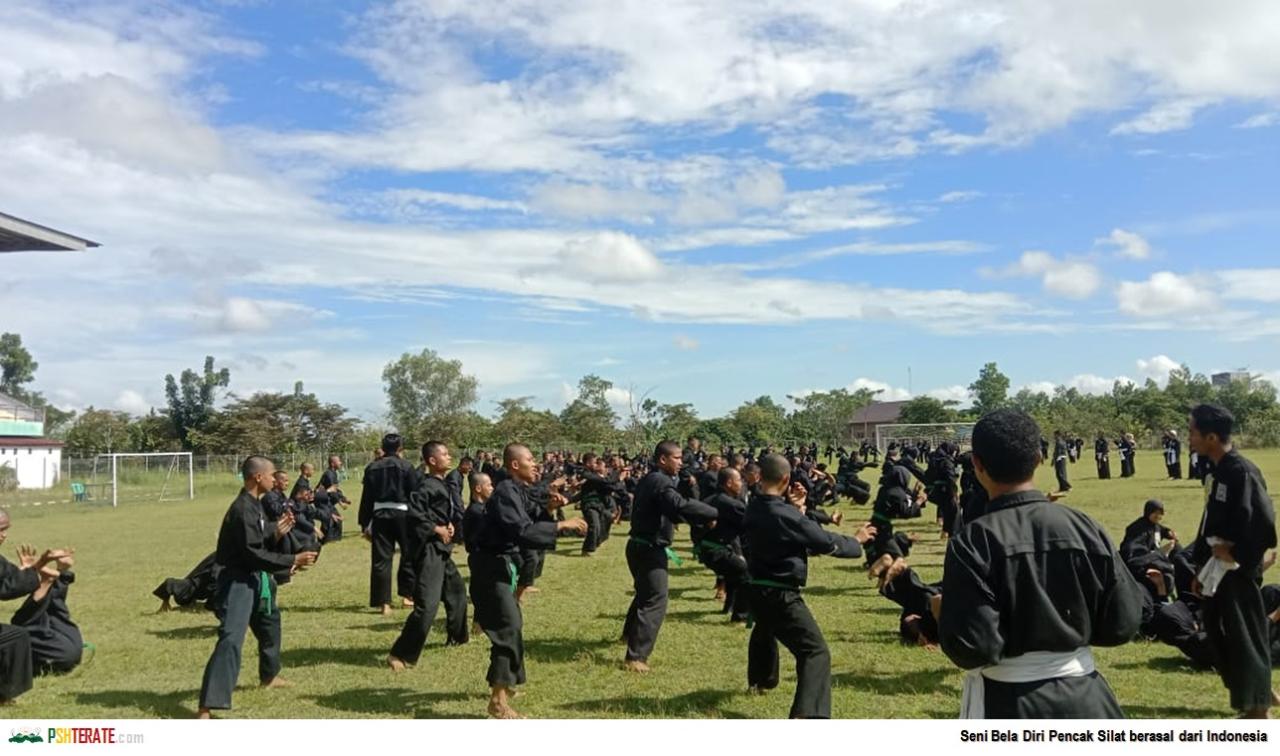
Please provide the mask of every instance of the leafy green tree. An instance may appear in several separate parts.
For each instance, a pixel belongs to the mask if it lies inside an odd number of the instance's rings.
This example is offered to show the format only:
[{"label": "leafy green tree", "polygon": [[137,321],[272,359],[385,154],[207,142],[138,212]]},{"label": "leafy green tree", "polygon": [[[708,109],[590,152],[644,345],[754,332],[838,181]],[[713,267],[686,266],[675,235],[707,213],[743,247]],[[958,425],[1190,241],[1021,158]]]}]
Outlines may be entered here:
[{"label": "leafy green tree", "polygon": [[38,364],[23,345],[20,335],[13,333],[2,333],[0,337],[0,392],[24,401],[27,396],[24,385],[33,381]]},{"label": "leafy green tree", "polygon": [[204,430],[212,417],[217,399],[216,391],[229,385],[230,373],[226,367],[216,371],[213,356],[206,356],[202,374],[186,368],[177,381],[171,373],[165,376],[165,392],[169,410],[168,415],[173,424],[174,430],[184,449],[191,449],[190,432]]},{"label": "leafy green tree", "polygon": [[345,448],[353,438],[358,421],[346,415],[346,409],[340,405],[321,403],[314,394],[300,392],[297,385],[293,394],[260,392],[246,398],[236,398],[221,411],[214,414],[203,430],[193,430],[188,438],[196,449],[213,453],[250,453],[287,454],[305,451]]},{"label": "leafy green tree", "polygon": [[70,457],[86,457],[108,453],[124,453],[134,451],[130,434],[130,419],[127,413],[105,410],[100,410],[90,407],[81,414],[67,432],[65,441],[66,445],[65,452]]},{"label": "leafy green tree", "polygon": [[1010,379],[1000,371],[996,363],[992,362],[984,365],[980,372],[978,378],[967,388],[974,399],[973,408],[974,412],[979,416],[1000,408],[1007,404],[1008,391],[1010,387]]},{"label": "leafy green tree", "polygon": [[847,425],[854,413],[871,403],[880,392],[864,388],[853,392],[843,388],[828,391],[812,392],[804,395],[787,397],[798,406],[788,417],[784,435],[792,439],[832,442],[844,438]]},{"label": "leafy green tree", "polygon": [[494,423],[495,446],[512,442],[521,442],[539,449],[546,449],[562,437],[559,418],[551,411],[534,409],[530,403],[534,397],[525,396],[503,399],[498,402],[498,410]]},{"label": "leafy green tree", "polygon": [[471,410],[477,399],[478,381],[472,376],[465,374],[461,361],[444,359],[431,349],[425,349],[419,354],[404,353],[398,360],[386,365],[382,374],[389,407],[389,419],[402,435],[414,440],[436,439],[457,444],[458,437],[474,426]]},{"label": "leafy green tree", "polygon": [[953,408],[957,402],[950,400],[945,401],[927,396],[921,396],[906,402],[902,407],[899,417],[899,422],[906,424],[929,424],[954,422],[959,415]]},{"label": "leafy green tree", "polygon": [[762,445],[779,442],[782,438],[786,423],[786,411],[769,396],[763,395],[741,405],[730,414],[729,419],[740,441]]},{"label": "leafy green tree", "polygon": [[613,386],[612,382],[595,375],[586,375],[578,382],[578,394],[560,413],[559,420],[566,439],[582,445],[604,445],[613,443],[617,434],[618,417],[608,402],[607,393]]}]

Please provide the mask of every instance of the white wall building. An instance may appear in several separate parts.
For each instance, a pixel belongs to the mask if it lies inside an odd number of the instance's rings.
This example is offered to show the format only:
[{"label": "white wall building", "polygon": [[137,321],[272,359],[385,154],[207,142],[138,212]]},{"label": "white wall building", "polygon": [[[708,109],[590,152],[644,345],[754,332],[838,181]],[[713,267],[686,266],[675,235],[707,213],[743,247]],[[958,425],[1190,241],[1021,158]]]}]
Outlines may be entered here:
[{"label": "white wall building", "polygon": [[62,442],[49,439],[28,437],[0,437],[0,466],[15,471],[18,489],[34,489],[51,488],[59,482],[63,447]]}]

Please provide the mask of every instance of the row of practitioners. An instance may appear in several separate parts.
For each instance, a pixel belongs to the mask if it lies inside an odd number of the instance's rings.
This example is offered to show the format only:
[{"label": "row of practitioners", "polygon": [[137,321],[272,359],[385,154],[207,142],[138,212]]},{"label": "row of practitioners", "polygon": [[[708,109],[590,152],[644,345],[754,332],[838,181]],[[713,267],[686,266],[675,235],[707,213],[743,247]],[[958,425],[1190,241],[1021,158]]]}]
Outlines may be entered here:
[{"label": "row of practitioners", "polygon": [[[963,710],[970,716],[1113,716],[1121,712],[1109,688],[1093,668],[1089,646],[1122,644],[1138,634],[1145,593],[1097,523],[1035,491],[1031,481],[1040,462],[1039,428],[1023,413],[1002,410],[985,417],[974,430],[972,473],[988,496],[985,510],[957,530],[949,543],[941,595],[929,602],[943,651],[969,673]],[[797,658],[797,688],[790,712],[793,717],[830,716],[830,653],[802,597],[810,556],[857,557],[877,542],[879,523],[862,526],[854,539],[828,531],[806,513],[808,498],[785,456],[767,455],[759,460],[757,493],[739,510],[733,471],[716,476],[725,499],[712,503],[686,497],[678,490],[684,450],[670,441],[654,449],[653,467],[636,485],[626,555],[636,591],[623,628],[627,670],[646,672],[667,609],[667,572],[675,522],[707,527],[699,542],[726,547],[735,555],[733,536],[747,567],[738,584],[756,621],[747,650],[748,684],[762,692],[776,686],[779,642]],[[510,702],[512,689],[524,681],[522,619],[515,591],[526,553],[553,548],[557,536],[586,534],[583,518],[557,519],[554,513],[571,500],[559,482],[549,483],[542,506],[530,502],[542,470],[527,448],[514,443],[504,450],[501,480],[473,479],[473,502],[466,512],[445,480],[453,465],[443,443],[423,448],[425,471],[417,471],[395,450],[365,472],[371,512],[404,512],[414,537],[408,553],[415,572],[414,611],[387,659],[393,668],[408,667],[420,650],[437,608],[461,580],[448,565],[451,546],[460,529],[466,536],[476,619],[490,641],[490,715],[517,716]],[[1239,567],[1215,578],[1206,602],[1220,616],[1249,614],[1249,597],[1259,596],[1260,552],[1275,546],[1274,515],[1256,470],[1230,448],[1230,422],[1218,408],[1192,424],[1200,445],[1220,468],[1198,543],[1203,564],[1230,559]],[[1264,684],[1239,653],[1219,662],[1236,707],[1254,715],[1270,706],[1269,663]],[[246,460],[244,500],[265,492],[269,460]],[[1218,646],[1247,645],[1252,637],[1249,622],[1217,625]],[[315,555],[273,556],[255,572],[306,566]],[[224,525],[218,553],[235,551],[253,535]],[[223,626],[253,619],[227,610],[232,592],[220,589]],[[1044,553],[999,547],[1014,544],[1057,544]],[[741,514],[740,531],[729,521]],[[1065,671],[1044,678],[1044,669]]]}]

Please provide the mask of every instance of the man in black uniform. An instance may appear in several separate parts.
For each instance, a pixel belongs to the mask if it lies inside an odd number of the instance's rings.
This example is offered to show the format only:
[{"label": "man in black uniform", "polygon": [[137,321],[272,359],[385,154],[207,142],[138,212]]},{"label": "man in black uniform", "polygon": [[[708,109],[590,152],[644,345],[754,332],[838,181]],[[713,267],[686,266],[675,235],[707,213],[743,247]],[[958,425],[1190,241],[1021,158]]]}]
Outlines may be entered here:
[{"label": "man in black uniform", "polygon": [[663,441],[657,445],[654,454],[655,469],[643,478],[638,484],[633,505],[630,536],[626,549],[627,562],[634,582],[635,594],[627,613],[623,631],[627,644],[625,666],[631,672],[649,672],[647,661],[652,652],[667,609],[668,589],[668,560],[672,555],[673,521],[679,519],[696,525],[714,521],[717,513],[715,508],[696,500],[683,497],[676,490],[676,476],[681,470],[684,455],[678,444],[672,441]]},{"label": "man in black uniform", "polygon": [[1219,674],[1230,693],[1230,705],[1248,718],[1267,718],[1270,707],[1280,703],[1272,689],[1267,619],[1259,586],[1268,550],[1277,546],[1274,508],[1259,468],[1233,448],[1234,416],[1218,405],[1202,404],[1191,410],[1189,441],[1195,449],[1214,463],[1214,470],[1207,485],[1208,497],[1193,554],[1199,573],[1191,588],[1206,599],[1203,605],[1205,628]]},{"label": "man in black uniform", "polygon": [[1053,458],[1055,474],[1057,480],[1058,492],[1065,493],[1071,491],[1071,485],[1068,478],[1068,446],[1061,431],[1055,431],[1054,436]]},{"label": "man in black uniform", "polygon": [[731,622],[744,622],[748,620],[747,599],[744,588],[747,572],[747,566],[740,540],[746,506],[741,497],[743,485],[740,473],[732,467],[725,467],[718,472],[718,493],[705,501],[717,510],[715,525],[704,534],[694,549],[698,559],[724,581],[724,613],[729,613]]},{"label": "man in black uniform", "polygon": [[389,433],[382,440],[383,455],[366,467],[358,519],[364,537],[372,542],[371,557],[370,606],[381,609],[383,616],[391,615],[391,580],[392,564],[396,547],[400,548],[401,556],[397,577],[397,587],[404,606],[411,606],[414,592],[413,566],[408,556],[411,552],[407,519],[410,495],[416,488],[417,474],[411,464],[403,459],[403,442],[399,434]]},{"label": "man in black uniform", "polygon": [[[0,601],[28,597],[41,588],[45,581],[57,579],[60,572],[73,566],[73,555],[69,550],[47,551],[38,556],[34,548],[25,545],[18,547],[19,565],[14,565],[0,555]],[[0,704],[6,704],[32,688],[34,666],[32,636],[22,627],[0,624]],[[10,518],[5,510],[0,510],[0,544],[4,544],[10,525]]]},{"label": "man in black uniform", "polygon": [[260,499],[272,487],[275,469],[270,459],[251,455],[242,465],[241,472],[244,486],[224,517],[217,540],[216,561],[221,567],[215,599],[216,612],[220,622],[217,642],[204,672],[200,696],[198,718],[210,719],[212,709],[229,709],[241,664],[241,655],[246,628],[252,630],[258,642],[259,658],[258,672],[262,687],[279,687],[286,684],[279,678],[281,635],[280,611],[276,603],[275,572],[304,569],[315,563],[317,554],[313,550],[292,555],[276,550],[292,524],[292,517],[283,517],[278,527],[268,532]]},{"label": "man in black uniform", "polygon": [[446,609],[447,645],[462,645],[468,641],[466,618],[466,587],[452,560],[452,541],[462,518],[462,510],[456,505],[444,477],[451,469],[452,459],[447,446],[436,440],[424,445],[422,451],[425,472],[420,474],[411,499],[408,517],[411,549],[401,557],[414,565],[414,607],[386,661],[393,671],[400,671],[417,663],[442,599]]},{"label": "man in black uniform", "polygon": [[1095,459],[1097,470],[1099,480],[1107,480],[1111,478],[1110,460],[1110,445],[1104,434],[1099,432],[1095,441]]},{"label": "man in black uniform", "polygon": [[326,543],[340,541],[343,534],[343,517],[340,510],[349,506],[351,502],[340,489],[342,461],[338,455],[331,455],[328,460],[326,470],[321,476],[316,488],[317,506],[327,511],[328,518],[323,525]]},{"label": "man in black uniform", "polygon": [[616,484],[608,479],[603,459],[594,453],[589,452],[582,457],[581,482],[578,492],[572,499],[580,506],[583,518],[588,524],[588,530],[582,546],[582,555],[592,556],[607,536],[609,526],[613,518],[613,501]]},{"label": "man in black uniform", "polygon": [[800,485],[790,483],[790,465],[783,456],[771,454],[761,458],[761,494],[747,505],[743,528],[748,546],[749,602],[755,622],[748,648],[748,684],[756,692],[775,689],[779,682],[779,641],[796,657],[797,683],[789,718],[831,718],[830,652],[814,619],[800,594],[807,580],[807,560],[810,555],[829,555],[844,559],[862,556],[861,544],[871,541],[875,529],[865,524],[856,539],[828,532],[804,514],[805,493]]},{"label": "man in black uniform", "polygon": [[[490,660],[486,679],[492,691],[487,713],[496,718],[515,718],[519,716],[510,705],[511,689],[526,682],[521,611],[515,595],[521,549],[554,549],[557,536],[564,533],[586,534],[586,522],[579,517],[557,522],[533,522],[528,515],[527,488],[538,478],[538,465],[526,446],[509,443],[503,454],[507,476],[495,487],[484,508],[475,550],[468,556],[471,575],[470,591],[477,621],[491,642]],[[559,508],[567,501],[556,492],[551,492],[549,506]]]},{"label": "man in black uniform", "polygon": [[1034,487],[1034,476],[1041,459],[1039,448],[1040,431],[1033,419],[1019,410],[997,410],[983,417],[974,428],[972,460],[977,477],[992,498],[985,514],[961,528],[947,544],[941,596],[934,600],[941,647],[953,662],[966,671],[962,718],[1118,718],[1124,716],[1106,680],[1095,670],[1090,646],[1116,646],[1129,642],[1139,631],[1144,599],[1142,590],[1131,575],[1100,525],[1086,515],[1052,502]]},{"label": "man in black uniform", "polygon": [[1163,447],[1167,474],[1169,479],[1176,480],[1182,479],[1181,460],[1181,443],[1178,438],[1176,430],[1169,429],[1164,436]]}]

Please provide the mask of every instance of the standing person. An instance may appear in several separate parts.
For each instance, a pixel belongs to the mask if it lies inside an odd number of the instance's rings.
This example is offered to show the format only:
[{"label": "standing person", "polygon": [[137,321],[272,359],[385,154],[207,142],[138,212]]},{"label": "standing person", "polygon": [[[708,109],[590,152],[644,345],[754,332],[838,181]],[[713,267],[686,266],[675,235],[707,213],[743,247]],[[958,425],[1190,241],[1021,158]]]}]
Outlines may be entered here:
[{"label": "standing person", "polygon": [[216,561],[221,567],[215,599],[215,610],[219,619],[218,639],[204,672],[200,694],[198,718],[209,719],[213,709],[228,709],[240,670],[242,650],[246,629],[251,629],[258,643],[259,659],[258,672],[261,685],[267,688],[288,686],[280,677],[281,621],[276,599],[275,572],[304,569],[315,563],[317,552],[309,551],[293,555],[275,550],[284,541],[292,524],[292,516],[286,513],[272,532],[268,532],[261,499],[273,486],[275,468],[270,459],[252,455],[243,462],[241,469],[244,486],[225,515],[218,535]]},{"label": "standing person", "polygon": [[1125,461],[1127,464],[1127,473],[1122,467],[1122,477],[1136,477],[1136,452],[1137,448],[1135,436],[1131,433],[1125,433],[1123,437],[1123,446],[1125,454]]},{"label": "standing person", "polygon": [[452,541],[462,518],[462,511],[456,505],[445,479],[453,462],[449,449],[442,442],[432,441],[424,445],[422,451],[425,472],[419,476],[408,513],[410,549],[401,556],[412,564],[414,573],[413,609],[386,660],[392,671],[401,671],[417,663],[442,599],[446,609],[447,645],[462,645],[468,641],[466,618],[466,587],[452,560]]},{"label": "standing person", "polygon": [[1109,480],[1111,477],[1110,460],[1110,445],[1103,433],[1099,432],[1095,441],[1095,458],[1099,480]]},{"label": "standing person", "polygon": [[1038,443],[1040,432],[1034,420],[1022,411],[1005,409],[989,413],[974,427],[972,460],[975,473],[991,499],[985,514],[966,524],[947,544],[941,595],[933,601],[942,650],[958,666],[969,671],[963,687],[962,718],[1020,719],[1025,718],[1118,718],[1124,715],[1107,682],[1095,669],[1090,646],[1117,646],[1129,642],[1139,631],[1144,597],[1101,525],[1082,513],[1054,503],[1033,485],[1040,458]]},{"label": "standing person", "polygon": [[382,440],[383,455],[366,467],[358,521],[364,537],[371,542],[370,606],[381,610],[383,616],[391,615],[391,575],[395,549],[399,545],[401,556],[397,577],[397,587],[403,606],[411,606],[414,592],[412,563],[407,556],[410,552],[409,535],[407,519],[410,497],[416,486],[417,474],[412,465],[403,458],[403,440],[399,434],[389,433]]},{"label": "standing person", "polygon": [[748,647],[748,684],[755,691],[771,690],[779,685],[779,641],[794,655],[798,681],[789,718],[831,718],[830,652],[818,626],[800,594],[807,581],[807,562],[809,555],[828,555],[846,559],[862,556],[860,543],[868,543],[876,532],[868,524],[859,531],[857,539],[828,532],[804,514],[805,494],[801,486],[790,482],[791,467],[783,455],[770,454],[761,458],[761,495],[753,498],[747,506],[743,526],[748,546],[748,601],[755,621]]},{"label": "standing person", "polygon": [[332,454],[328,459],[326,470],[321,476],[317,486],[317,497],[327,498],[328,521],[324,523],[325,543],[341,541],[343,533],[343,518],[339,509],[349,507],[350,501],[340,489],[342,462],[341,457]]},{"label": "standing person", "polygon": [[1071,491],[1071,485],[1068,479],[1068,451],[1066,442],[1061,431],[1055,431],[1053,453],[1055,474],[1059,493],[1065,493]]},{"label": "standing person", "polygon": [[718,472],[718,492],[705,501],[717,510],[715,525],[706,532],[695,548],[699,561],[714,572],[724,585],[723,612],[730,614],[730,622],[746,622],[748,618],[748,604],[745,589],[747,566],[740,541],[746,506],[741,497],[743,482],[740,473],[732,467],[725,467]]},{"label": "standing person", "polygon": [[1182,479],[1181,460],[1181,444],[1178,438],[1176,430],[1170,429],[1165,433],[1164,448],[1164,453],[1168,479],[1177,480]]},{"label": "standing person", "polygon": [[[487,711],[491,717],[507,719],[520,717],[510,704],[512,688],[526,682],[521,611],[515,595],[521,548],[550,549],[555,547],[556,538],[563,533],[586,534],[586,522],[579,517],[557,522],[533,522],[528,515],[528,488],[538,477],[538,466],[528,448],[519,444],[509,444],[503,452],[504,465],[508,474],[494,489],[484,507],[475,550],[468,556],[471,575],[470,591],[477,622],[491,642],[490,659],[486,679],[492,691]],[[551,492],[549,505],[557,509],[567,501],[557,493]]]},{"label": "standing person", "polygon": [[1189,443],[1215,464],[1207,486],[1208,497],[1193,552],[1198,572],[1191,591],[1203,595],[1205,628],[1210,646],[1214,651],[1215,665],[1230,693],[1230,705],[1248,718],[1267,718],[1270,707],[1280,704],[1271,686],[1268,622],[1260,590],[1264,562],[1268,550],[1277,547],[1274,507],[1267,491],[1267,485],[1256,465],[1241,455],[1232,442],[1235,419],[1229,411],[1217,405],[1202,404],[1191,410]]},{"label": "standing person", "polygon": [[697,525],[715,520],[717,509],[697,500],[683,497],[676,491],[676,476],[682,468],[683,452],[675,441],[663,441],[656,446],[654,454],[655,469],[643,478],[638,485],[633,506],[630,536],[626,548],[627,563],[634,582],[635,594],[627,613],[622,634],[628,645],[624,665],[629,672],[649,672],[647,661],[652,652],[667,609],[668,591],[668,561],[672,556],[673,520],[680,519]]}]

